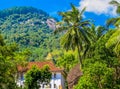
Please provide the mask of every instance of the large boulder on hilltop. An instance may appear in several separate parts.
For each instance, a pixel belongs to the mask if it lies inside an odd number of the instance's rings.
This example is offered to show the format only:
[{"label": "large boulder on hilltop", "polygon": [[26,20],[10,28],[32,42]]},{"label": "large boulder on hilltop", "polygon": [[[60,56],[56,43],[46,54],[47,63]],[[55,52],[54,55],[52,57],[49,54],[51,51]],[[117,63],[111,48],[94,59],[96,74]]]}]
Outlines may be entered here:
[{"label": "large boulder on hilltop", "polygon": [[52,19],[47,19],[47,21],[46,22],[50,29],[51,29],[55,30],[56,28],[56,21],[55,20],[51,18]]}]

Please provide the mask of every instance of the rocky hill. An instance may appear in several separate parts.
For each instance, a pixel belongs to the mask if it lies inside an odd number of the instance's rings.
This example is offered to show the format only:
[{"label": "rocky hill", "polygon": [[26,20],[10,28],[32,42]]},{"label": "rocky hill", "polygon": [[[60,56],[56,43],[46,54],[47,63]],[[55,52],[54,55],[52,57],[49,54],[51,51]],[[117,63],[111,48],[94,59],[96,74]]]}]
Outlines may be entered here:
[{"label": "rocky hill", "polygon": [[4,37],[6,42],[9,43],[16,42],[19,46],[21,50],[28,49],[32,52],[31,59],[29,60],[37,59],[35,60],[40,60],[44,59],[44,58],[47,54],[48,53],[55,49],[60,48],[59,43],[59,41],[58,36],[53,34],[54,29],[55,31],[55,26],[56,20],[53,20],[55,19],[51,17],[45,12],[32,7],[15,7],[11,8],[0,11],[0,30]]}]

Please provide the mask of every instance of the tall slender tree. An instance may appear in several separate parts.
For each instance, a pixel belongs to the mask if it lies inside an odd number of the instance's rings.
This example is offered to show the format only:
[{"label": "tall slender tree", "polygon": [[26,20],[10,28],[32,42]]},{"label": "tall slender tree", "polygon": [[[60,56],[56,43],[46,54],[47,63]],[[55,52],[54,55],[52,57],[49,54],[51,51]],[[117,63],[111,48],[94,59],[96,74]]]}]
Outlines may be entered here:
[{"label": "tall slender tree", "polygon": [[[82,65],[82,55],[81,51],[82,51],[84,55],[84,51],[87,50],[88,46],[90,43],[88,38],[87,35],[86,31],[84,30],[86,26],[89,26],[90,24],[90,20],[83,20],[83,13],[85,10],[85,8],[80,11],[72,4],[71,3],[72,10],[66,12],[62,12],[58,13],[60,14],[61,17],[62,15],[62,21],[57,23],[59,24],[56,25],[57,30],[56,28],[55,33],[58,32],[63,32],[64,34],[62,38],[61,39],[61,44],[63,47],[64,48],[67,50],[71,48],[73,49],[71,50],[75,50],[77,47],[78,52],[78,56],[80,63],[81,67]],[[86,49],[83,49],[84,48]]]}]

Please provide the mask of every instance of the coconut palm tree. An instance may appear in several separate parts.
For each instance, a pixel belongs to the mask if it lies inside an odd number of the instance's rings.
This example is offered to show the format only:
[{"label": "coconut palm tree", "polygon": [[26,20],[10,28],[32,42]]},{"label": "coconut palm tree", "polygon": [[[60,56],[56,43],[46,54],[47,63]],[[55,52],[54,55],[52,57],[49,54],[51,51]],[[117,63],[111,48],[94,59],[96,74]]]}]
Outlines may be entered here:
[{"label": "coconut palm tree", "polygon": [[92,43],[96,41],[103,35],[104,35],[104,34],[107,30],[105,27],[101,26],[96,26],[93,24],[91,24],[91,26],[87,28],[87,32],[89,35],[89,37]]},{"label": "coconut palm tree", "polygon": [[93,24],[92,23],[90,27],[86,27],[88,28],[84,30],[88,30],[86,32],[88,33],[86,34],[90,37],[88,37],[91,45],[89,47],[86,53],[84,54],[86,54],[85,57],[87,58],[91,57],[89,58],[93,57],[94,53],[95,47],[96,42],[107,32],[107,29],[103,26],[96,26]]},{"label": "coconut palm tree", "polygon": [[[89,20],[83,20],[83,13],[85,10],[85,8],[80,11],[72,4],[71,3],[72,10],[66,12],[62,12],[58,13],[62,16],[62,21],[57,23],[55,33],[59,32],[63,32],[64,34],[62,38],[61,39],[61,44],[63,47],[64,48],[67,50],[71,48],[74,50],[77,48],[78,52],[78,57],[79,59],[81,67],[82,65],[82,55],[81,53],[82,51],[84,55],[84,53],[87,49],[90,43],[87,36],[86,31],[83,29],[85,29],[87,25],[88,27],[90,22]],[[84,48],[86,49],[83,49]]]},{"label": "coconut palm tree", "polygon": [[[108,48],[112,46],[114,46],[114,50],[118,57],[119,55],[120,57],[120,16],[116,17],[118,18],[112,18],[107,21],[108,26],[110,24],[114,24],[112,25],[116,26],[115,32],[114,32],[106,44],[106,45]],[[117,6],[116,12],[119,16],[120,14],[120,2],[114,0],[109,3],[116,6]]]},{"label": "coconut palm tree", "polygon": [[107,22],[107,26],[114,25],[116,27],[120,27],[120,16],[119,18],[120,12],[120,2],[116,1],[117,0],[113,0],[109,3],[112,5],[116,6],[117,7],[116,12],[118,15],[118,17],[109,19]]}]

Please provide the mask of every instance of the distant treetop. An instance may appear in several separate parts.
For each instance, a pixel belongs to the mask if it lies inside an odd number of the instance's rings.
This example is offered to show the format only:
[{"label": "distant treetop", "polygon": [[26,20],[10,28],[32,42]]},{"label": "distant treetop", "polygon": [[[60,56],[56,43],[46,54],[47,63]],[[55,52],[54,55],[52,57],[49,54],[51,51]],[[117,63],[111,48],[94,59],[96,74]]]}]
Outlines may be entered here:
[{"label": "distant treetop", "polygon": [[6,9],[0,11],[0,18],[3,18],[10,15],[15,14],[23,14],[32,13],[36,13],[41,14],[41,13],[46,16],[49,16],[47,13],[42,10],[34,8],[35,7],[29,7],[24,6],[20,7],[14,7]]}]

